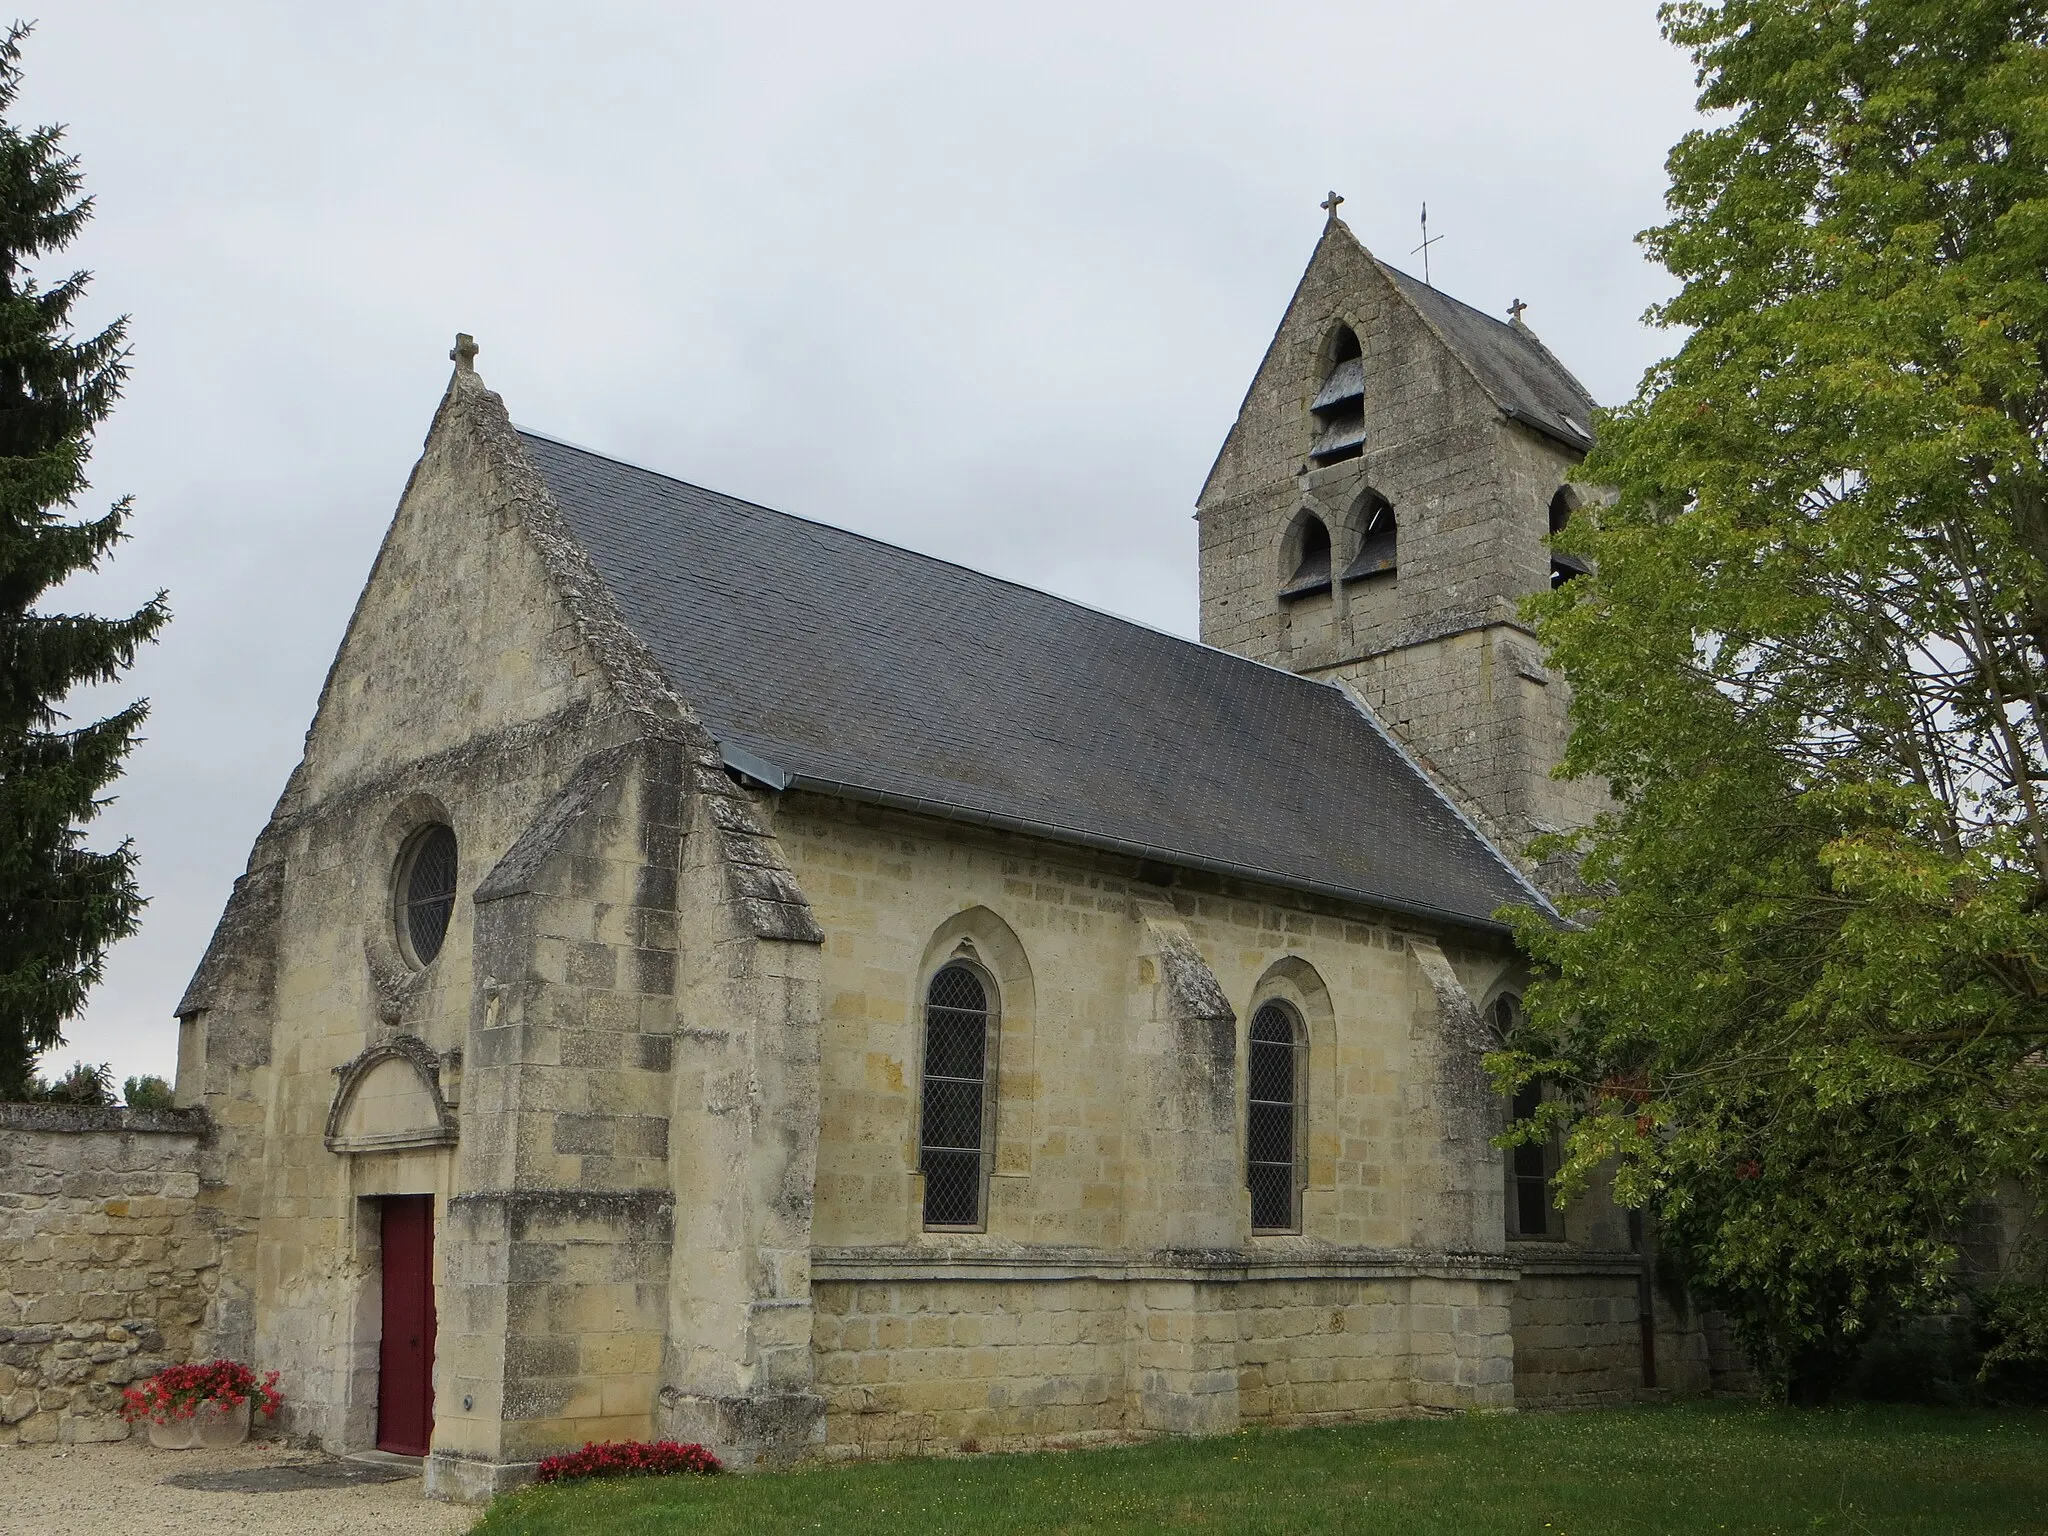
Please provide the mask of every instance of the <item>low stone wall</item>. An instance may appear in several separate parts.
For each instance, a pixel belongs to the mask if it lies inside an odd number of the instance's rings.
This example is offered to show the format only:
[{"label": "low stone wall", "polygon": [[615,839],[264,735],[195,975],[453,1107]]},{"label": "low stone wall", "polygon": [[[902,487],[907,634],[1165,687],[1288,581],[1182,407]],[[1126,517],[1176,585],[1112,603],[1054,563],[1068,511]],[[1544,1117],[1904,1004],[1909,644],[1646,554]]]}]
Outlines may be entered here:
[{"label": "low stone wall", "polygon": [[118,1415],[121,1389],[168,1363],[190,1359],[217,1270],[216,1247],[198,1212],[198,1150],[208,1127],[201,1111],[149,1111],[38,1104],[0,1104],[0,1445],[120,1440],[130,1432]]},{"label": "low stone wall", "polygon": [[[1477,1308],[1467,1287],[1417,1279],[1298,1278],[1248,1284],[1239,1303],[1240,1341],[1238,1348],[1241,1410],[1244,1423],[1297,1424],[1344,1420],[1415,1407],[1474,1405],[1473,1396],[1453,1390],[1460,1374],[1502,1390],[1512,1369],[1504,1306]],[[1482,1371],[1473,1368],[1481,1357],[1490,1362]],[[1505,1406],[1504,1390],[1491,1395]]]}]

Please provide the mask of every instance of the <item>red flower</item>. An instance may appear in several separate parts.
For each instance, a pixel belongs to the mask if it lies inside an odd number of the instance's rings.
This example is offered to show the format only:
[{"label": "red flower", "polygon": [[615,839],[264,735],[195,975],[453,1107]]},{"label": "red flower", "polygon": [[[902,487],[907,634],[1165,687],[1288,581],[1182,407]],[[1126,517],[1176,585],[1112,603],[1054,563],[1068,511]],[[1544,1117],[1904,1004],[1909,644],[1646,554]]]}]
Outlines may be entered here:
[{"label": "red flower", "polygon": [[700,1445],[667,1441],[587,1443],[578,1451],[543,1458],[537,1470],[537,1480],[542,1483],[591,1477],[688,1474],[712,1474],[723,1470],[717,1457]]},{"label": "red flower", "polygon": [[257,1410],[267,1417],[275,1415],[281,1405],[281,1394],[275,1389],[279,1373],[271,1371],[259,1381],[248,1366],[220,1358],[207,1364],[185,1364],[168,1366],[135,1388],[123,1390],[122,1416],[130,1422],[146,1417],[159,1425],[191,1417],[204,1403],[220,1403],[231,1409],[253,1398]]}]

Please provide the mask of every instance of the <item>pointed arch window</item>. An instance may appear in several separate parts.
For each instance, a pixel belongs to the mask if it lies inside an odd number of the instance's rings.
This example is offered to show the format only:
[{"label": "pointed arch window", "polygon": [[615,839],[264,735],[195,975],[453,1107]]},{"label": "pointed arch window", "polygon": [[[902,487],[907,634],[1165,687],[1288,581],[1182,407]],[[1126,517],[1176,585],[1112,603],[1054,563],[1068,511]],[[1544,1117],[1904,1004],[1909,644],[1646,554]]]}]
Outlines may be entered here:
[{"label": "pointed arch window", "polygon": [[[1553,1137],[1534,1143],[1519,1143],[1508,1150],[1506,1203],[1508,1236],[1523,1238],[1562,1237],[1561,1216],[1552,1206],[1552,1188],[1557,1168],[1558,1148]],[[1539,1078],[1525,1085],[1512,1100],[1511,1118],[1518,1122],[1534,1117],[1547,1096],[1545,1084]],[[1507,1040],[1520,1019],[1520,1003],[1513,995],[1503,995],[1492,1008],[1496,1039]]]},{"label": "pointed arch window", "polygon": [[[1519,1143],[1511,1149],[1509,1208],[1511,1236],[1524,1237],[1550,1237],[1555,1213],[1551,1207],[1551,1148],[1547,1143]],[[1512,1114],[1517,1121],[1534,1116],[1545,1098],[1541,1082],[1527,1084],[1514,1098]]]},{"label": "pointed arch window", "polygon": [[1254,1232],[1291,1232],[1300,1230],[1299,1193],[1304,1162],[1300,1146],[1305,1124],[1302,1086],[1305,1081],[1305,1039],[1298,1017],[1285,1003],[1268,1001],[1255,1012],[1250,1031],[1247,1069],[1247,1180],[1251,1195],[1252,1225]]},{"label": "pointed arch window", "polygon": [[[1550,584],[1553,589],[1560,587],[1576,576],[1590,573],[1591,566],[1581,557],[1559,551],[1553,547],[1550,556]],[[1551,500],[1548,511],[1548,532],[1553,539],[1565,529],[1574,510],[1573,499],[1569,487],[1560,487]]]},{"label": "pointed arch window", "polygon": [[984,1226],[993,1114],[993,1071],[996,1018],[992,986],[978,969],[956,960],[942,967],[930,980],[926,997],[919,1169],[924,1175],[924,1226],[939,1229],[978,1229]]},{"label": "pointed arch window", "polygon": [[1358,458],[1365,446],[1363,353],[1355,333],[1347,326],[1339,326],[1331,342],[1329,367],[1311,407],[1315,433],[1309,455],[1312,464],[1320,466]]},{"label": "pointed arch window", "polygon": [[1330,587],[1332,572],[1332,545],[1327,526],[1313,513],[1302,511],[1289,533],[1289,543],[1293,549],[1292,573],[1279,593],[1283,601],[1325,591]]},{"label": "pointed arch window", "polygon": [[1398,527],[1393,506],[1375,491],[1367,490],[1363,501],[1360,520],[1362,528],[1360,548],[1357,555],[1342,575],[1346,582],[1397,573]]}]

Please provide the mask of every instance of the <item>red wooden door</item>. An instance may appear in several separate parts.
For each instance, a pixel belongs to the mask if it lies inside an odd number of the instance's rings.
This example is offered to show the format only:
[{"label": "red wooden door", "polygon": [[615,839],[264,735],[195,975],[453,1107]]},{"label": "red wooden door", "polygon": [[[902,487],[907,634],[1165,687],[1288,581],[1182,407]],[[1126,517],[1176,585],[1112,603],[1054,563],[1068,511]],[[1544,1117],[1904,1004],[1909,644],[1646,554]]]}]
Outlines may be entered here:
[{"label": "red wooden door", "polygon": [[433,1197],[429,1196],[395,1196],[382,1199],[382,1330],[378,1403],[378,1449],[409,1455],[427,1454],[432,1424],[435,1318],[432,1272]]}]

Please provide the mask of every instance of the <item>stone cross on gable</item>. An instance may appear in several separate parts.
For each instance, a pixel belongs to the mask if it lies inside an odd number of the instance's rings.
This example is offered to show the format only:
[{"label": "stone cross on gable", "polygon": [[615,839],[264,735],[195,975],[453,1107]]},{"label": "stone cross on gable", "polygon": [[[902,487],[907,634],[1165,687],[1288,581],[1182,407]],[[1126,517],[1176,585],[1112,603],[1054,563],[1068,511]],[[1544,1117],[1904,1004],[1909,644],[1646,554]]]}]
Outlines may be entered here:
[{"label": "stone cross on gable", "polygon": [[474,361],[479,349],[473,337],[467,333],[457,333],[454,346],[449,354],[450,359],[456,363],[458,371],[467,372],[475,372]]},{"label": "stone cross on gable", "polygon": [[1319,206],[1327,212],[1329,218],[1333,220],[1337,217],[1337,208],[1346,200],[1334,190],[1330,190],[1327,197]]},{"label": "stone cross on gable", "polygon": [[1517,297],[1509,307],[1507,311],[1512,323],[1521,323],[1521,316],[1528,306]]}]

